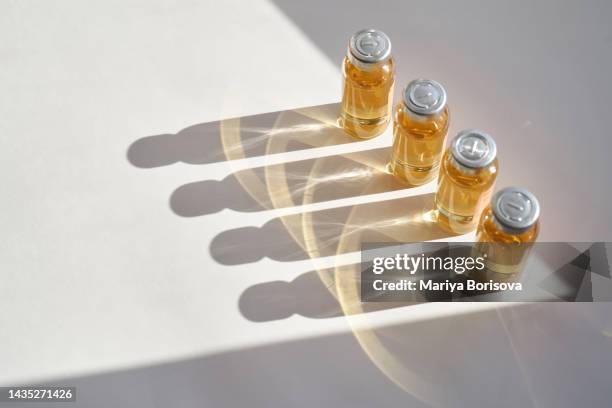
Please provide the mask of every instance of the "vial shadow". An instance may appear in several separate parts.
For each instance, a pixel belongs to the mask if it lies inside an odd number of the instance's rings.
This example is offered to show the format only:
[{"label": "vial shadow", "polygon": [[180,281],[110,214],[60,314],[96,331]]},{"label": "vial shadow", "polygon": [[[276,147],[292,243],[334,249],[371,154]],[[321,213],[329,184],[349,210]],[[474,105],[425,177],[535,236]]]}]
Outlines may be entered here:
[{"label": "vial shadow", "polygon": [[[316,319],[332,318],[345,315],[341,305],[320,277],[320,274],[325,274],[329,279],[333,279],[334,269],[325,269],[320,271],[310,271],[300,275],[292,281],[271,281],[254,285],[246,289],[241,295],[239,301],[239,309],[243,317],[253,322],[265,322],[285,319],[295,315]],[[364,303],[360,306],[365,313],[415,305],[420,303],[394,302],[380,302],[378,303]],[[358,268],[362,265],[351,265]]]},{"label": "vial shadow", "polygon": [[269,153],[271,141],[282,147],[276,153],[348,143],[357,141],[344,133],[337,125],[339,110],[339,103],[329,104],[248,116],[192,125],[174,134],[164,134],[149,136],[137,140],[128,148],[127,155],[128,161],[133,165],[140,168],[152,168],[170,165],[179,162],[200,165],[265,155]]},{"label": "vial shadow", "polygon": [[174,191],[170,199],[170,207],[178,216],[193,217],[215,213],[225,208],[243,212],[251,212],[323,202],[369,194],[375,194],[409,188],[386,171],[386,166],[391,154],[391,149],[386,147],[345,154],[298,161],[242,170],[228,176],[221,181],[211,180],[198,181],[181,186]]},{"label": "vial shadow", "polygon": [[[343,315],[340,305],[320,278],[316,271],[312,271],[300,275],[291,282],[283,281],[272,281],[253,285],[245,290],[239,298],[239,308],[242,315],[249,320],[255,322],[264,322],[284,319],[296,315],[317,319],[335,317]],[[321,273],[331,273],[327,270]]]},{"label": "vial shadow", "polygon": [[[243,317],[253,322],[264,322],[285,319],[295,315],[316,319],[338,317],[344,314],[343,309],[332,292],[336,288],[335,273],[340,273],[342,277],[341,285],[361,286],[363,277],[359,272],[364,268],[362,264],[344,265],[341,271],[335,272],[333,268],[307,272],[300,275],[292,281],[273,281],[256,284],[246,289],[239,298],[239,309]],[[536,292],[537,297],[529,296],[530,301],[551,302],[566,301],[570,302],[585,301],[593,301],[592,288],[589,273],[595,263],[593,272],[610,280],[609,269],[605,245],[600,243],[589,247],[582,251],[564,243],[540,243],[533,249],[547,266],[549,270],[530,271],[533,275],[531,284],[545,290]],[[414,306],[428,302],[451,301],[459,302],[483,300],[480,296],[493,294],[497,292],[484,290],[459,293],[455,295],[422,291],[409,300],[402,295],[401,300],[394,302],[388,299],[382,300],[360,290],[360,295],[364,300],[344,295],[343,300],[351,313],[366,313],[397,308]],[[470,257],[472,247],[467,244],[452,248],[452,257]],[[455,276],[443,273],[431,274],[432,279],[441,282],[448,280],[463,281],[466,277],[462,275]],[[448,247],[444,243],[440,243],[440,249],[434,251],[431,255],[445,257],[451,255]],[[500,298],[504,301],[525,301],[520,298]],[[610,297],[600,297],[598,301],[610,301]],[[599,278],[598,283],[603,284],[604,280]],[[536,265],[541,270],[543,265]]]},{"label": "vial shadow", "polygon": [[[430,219],[434,206],[434,193],[421,195],[289,215],[272,219],[261,227],[244,227],[222,232],[213,239],[210,245],[211,256],[218,262],[225,265],[235,265],[256,262],[264,258],[285,262],[331,256],[343,253],[360,251],[359,243],[363,240],[374,242],[415,242],[441,239],[453,235],[439,227],[435,220]],[[349,240],[351,245],[345,245]]]}]

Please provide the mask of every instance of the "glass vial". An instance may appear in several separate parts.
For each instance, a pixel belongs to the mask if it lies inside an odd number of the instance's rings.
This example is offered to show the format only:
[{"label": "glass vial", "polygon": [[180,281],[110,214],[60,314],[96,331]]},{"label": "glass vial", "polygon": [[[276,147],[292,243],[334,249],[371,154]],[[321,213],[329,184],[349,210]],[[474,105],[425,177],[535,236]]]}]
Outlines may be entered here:
[{"label": "glass vial", "polygon": [[497,149],[493,138],[486,133],[476,130],[466,130],[459,133],[453,140],[443,156],[438,179],[438,188],[435,199],[438,215],[438,222],[441,227],[455,234],[464,234],[473,230],[483,209],[490,201],[498,171]]},{"label": "glass vial", "polygon": [[482,214],[477,230],[475,248],[476,256],[485,257],[485,270],[478,274],[478,278],[485,281],[491,279],[499,281],[515,280],[522,270],[531,249],[538,236],[540,207],[538,201],[534,195],[525,189],[513,187],[509,187],[501,190],[495,194],[490,204]]},{"label": "glass vial", "polygon": [[435,81],[424,79],[418,79],[409,83],[403,93],[403,99],[398,103],[394,113],[393,135],[394,134],[391,165],[392,173],[401,180],[415,186],[424,184],[432,180],[437,176],[440,162],[449,125],[449,110],[446,103],[446,93],[442,85]]},{"label": "glass vial", "polygon": [[387,128],[391,115],[394,80],[394,64],[391,54],[391,43],[389,37],[379,30],[369,29],[360,31],[353,35],[350,40],[347,54],[343,62],[343,90],[341,116],[340,121],[346,132],[359,139],[368,139],[379,135]]}]

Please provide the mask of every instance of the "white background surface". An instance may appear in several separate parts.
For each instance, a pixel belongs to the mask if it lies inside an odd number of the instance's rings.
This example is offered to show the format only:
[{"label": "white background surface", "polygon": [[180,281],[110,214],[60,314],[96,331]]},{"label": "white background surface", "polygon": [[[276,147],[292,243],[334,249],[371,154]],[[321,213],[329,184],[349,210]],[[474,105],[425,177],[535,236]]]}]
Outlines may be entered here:
[{"label": "white background surface", "polygon": [[265,326],[253,324],[240,316],[237,305],[240,293],[253,283],[296,274],[300,268],[264,263],[226,268],[211,260],[207,247],[214,236],[231,227],[261,224],[273,215],[224,212],[208,217],[187,219],[176,216],[167,205],[173,189],[190,181],[223,178],[233,170],[225,162],[200,167],[181,163],[151,170],[135,169],[125,156],[133,141],[149,135],[176,132],[195,123],[337,101],[338,72],[275,7],[265,2],[224,2],[222,6],[197,2],[3,2],[1,13],[1,118],[3,198],[1,206],[0,269],[2,274],[0,324],[2,349],[0,379],[3,383],[71,374],[241,346],[251,343],[315,333],[313,326],[337,326],[340,322],[285,322]]},{"label": "white background surface", "polygon": [[[227,210],[203,217],[181,218],[172,212],[167,201],[175,188],[195,180],[222,179],[238,169],[390,144],[390,133],[366,143],[236,162],[195,165],[182,163],[150,169],[135,168],[125,157],[130,144],[146,136],[177,132],[191,125],[226,118],[336,102],[340,99],[339,67],[312,40],[274,5],[267,2],[63,1],[55,2],[7,1],[0,3],[0,179],[3,193],[0,205],[0,383],[7,384],[77,375],[178,359],[349,330],[343,318],[309,319],[302,316],[256,324],[241,316],[237,299],[251,285],[272,280],[288,281],[314,267],[310,262],[281,263],[265,259],[256,263],[233,266],[220,265],[211,258],[208,244],[222,231],[245,226],[259,226],[276,216],[305,209],[243,213]],[[610,240],[609,192],[604,193],[610,143],[606,135],[609,119],[601,114],[610,94],[609,55],[600,61],[580,61],[562,81],[577,93],[576,104],[592,106],[599,115],[577,117],[579,124],[561,141],[553,137],[558,134],[553,109],[548,117],[511,110],[514,128],[507,128],[502,116],[487,116],[494,105],[488,102],[481,112],[472,94],[464,106],[451,93],[469,92],[460,72],[450,70],[450,61],[439,64],[449,69],[437,72],[448,84],[451,106],[456,106],[460,123],[501,121],[502,144],[518,132],[535,138],[546,128],[547,140],[537,139],[540,148],[550,142],[585,147],[570,161],[572,149],[558,159],[545,154],[547,163],[561,163],[556,173],[547,165],[544,177],[518,172],[526,180],[532,176],[542,184],[544,214],[555,214],[545,222],[545,239]],[[587,30],[574,29],[567,38],[574,51],[590,40],[594,56],[612,41],[608,30],[596,25]],[[429,305],[407,315],[400,310],[385,311],[377,318],[380,323],[433,316],[447,310],[445,305]],[[504,94],[504,81],[496,91],[505,102],[512,99],[518,107],[529,94]],[[500,83],[494,71],[486,71],[478,90]],[[491,50],[466,48],[464,55],[485,58]],[[551,99],[566,97],[566,93],[549,83]],[[507,162],[521,163],[520,148],[507,148],[515,156]],[[585,176],[591,162],[594,176],[591,185]],[[408,194],[421,194],[434,188],[427,185]],[[589,100],[597,78],[601,91]],[[582,22],[594,17],[588,12],[575,18]],[[410,59],[405,52],[397,57],[403,64]],[[345,204],[373,199],[360,196]],[[335,207],[334,202],[312,208]],[[567,197],[558,211],[557,201]]]}]

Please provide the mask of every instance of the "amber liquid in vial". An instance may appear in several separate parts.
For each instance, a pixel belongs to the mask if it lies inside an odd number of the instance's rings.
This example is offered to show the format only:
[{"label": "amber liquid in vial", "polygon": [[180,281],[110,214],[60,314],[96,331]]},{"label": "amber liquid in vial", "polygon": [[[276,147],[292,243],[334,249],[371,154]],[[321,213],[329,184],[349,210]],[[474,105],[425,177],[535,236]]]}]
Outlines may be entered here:
[{"label": "amber liquid in vial", "polygon": [[444,145],[449,125],[449,110],[446,104],[446,94],[441,85],[434,81],[420,79],[411,82],[405,89],[403,100],[398,103],[394,115],[392,159],[390,167],[393,174],[402,181],[415,186],[424,184],[434,179],[438,174],[440,162],[444,149]]},{"label": "amber liquid in vial", "polygon": [[486,208],[481,217],[477,229],[474,256],[480,256],[485,258],[485,270],[473,272],[474,277],[482,281],[492,280],[501,282],[518,280],[531,249],[539,233],[539,204],[534,195],[524,189],[511,187],[499,191],[493,198],[491,204]]},{"label": "amber liquid in vial", "polygon": [[490,136],[478,131],[464,131],[457,135],[443,156],[440,167],[436,197],[437,217],[439,225],[444,229],[455,234],[464,234],[473,230],[482,211],[490,201],[498,171],[498,161],[496,157],[496,145]]},{"label": "amber liquid in vial", "polygon": [[394,63],[390,53],[391,42],[384,33],[376,30],[364,30],[355,34],[351,39],[348,52],[343,62],[343,91],[340,123],[347,133],[359,139],[368,139],[380,135],[387,127],[391,118],[393,90],[394,84]]}]

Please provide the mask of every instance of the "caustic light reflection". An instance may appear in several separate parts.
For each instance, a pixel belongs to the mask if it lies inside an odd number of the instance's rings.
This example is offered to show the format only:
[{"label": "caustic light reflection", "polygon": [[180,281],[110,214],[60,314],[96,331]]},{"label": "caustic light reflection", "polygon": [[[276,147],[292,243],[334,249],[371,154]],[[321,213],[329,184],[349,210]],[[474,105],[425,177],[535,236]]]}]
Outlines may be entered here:
[{"label": "caustic light reflection", "polygon": [[267,179],[278,178],[289,181],[308,181],[310,185],[304,188],[312,188],[313,185],[333,182],[338,181],[360,181],[371,178],[377,172],[373,169],[369,168],[355,168],[344,171],[326,175],[318,176],[314,176],[302,173],[287,173],[285,172],[277,174],[269,174]]},{"label": "caustic light reflection", "polygon": [[268,136],[273,136],[287,134],[319,132],[324,129],[334,127],[334,126],[322,123],[313,123],[309,124],[299,124],[283,128],[266,129],[258,128],[246,128],[247,131],[260,132]]},{"label": "caustic light reflection", "polygon": [[436,210],[432,209],[421,214],[416,215],[413,219],[414,222],[437,223],[438,212]]},{"label": "caustic light reflection", "polygon": [[[309,227],[315,229],[315,236],[310,239],[319,246],[323,247],[331,243],[337,242],[339,238],[336,233],[339,229],[343,229],[343,231],[341,239],[345,240],[350,237],[355,235],[359,236],[367,231],[374,231],[387,232],[392,231],[398,228],[409,228],[414,225],[425,222],[422,214],[414,216],[399,217],[361,223],[324,222],[315,222]],[[323,240],[324,231],[330,231],[334,235],[329,238]],[[354,250],[358,250],[357,245]]]},{"label": "caustic light reflection", "polygon": [[[283,253],[283,258],[301,258],[304,254],[312,260],[359,250],[361,241],[369,238],[372,230],[377,238],[382,234],[390,239],[400,242],[430,238],[436,233],[431,225],[435,224],[436,217],[431,196],[417,196],[359,205],[326,211],[310,212],[280,217],[280,221],[298,247],[284,248],[287,252],[297,252],[288,256]],[[312,202],[315,194],[319,200],[323,197],[354,196],[399,189],[391,183],[385,159],[378,160],[366,152],[360,152],[345,158],[337,157],[297,163],[269,166],[265,169],[265,177],[240,178],[240,183],[253,197],[266,203],[268,207],[277,208]],[[227,157],[245,157],[244,153],[264,146],[268,154],[289,150],[289,142],[295,141],[316,147],[333,144],[338,127],[333,123],[326,122],[290,124],[271,128],[239,126],[239,122],[226,121],[221,127],[224,149]],[[379,353],[372,353],[372,347],[384,353],[385,347],[376,348],[376,342],[367,340],[377,335],[373,330],[365,330],[358,335],[359,342],[375,364],[380,367],[382,372],[408,391],[422,390],[428,386],[415,375],[399,375],[393,370],[389,370],[387,360],[381,363]],[[351,299],[357,299],[345,291],[357,292],[355,275],[339,268],[330,274],[317,267],[320,278],[329,291],[337,297],[345,313],[350,310]],[[430,392],[414,392],[426,401]],[[341,189],[346,193],[334,195],[329,191]],[[414,380],[413,386],[405,386],[410,380]]]},{"label": "caustic light reflection", "polygon": [[243,150],[248,150],[253,147],[268,141],[271,137],[297,135],[303,138],[309,134],[315,135],[327,129],[337,128],[336,126],[323,123],[310,123],[308,124],[299,124],[291,126],[278,128],[252,127],[242,127],[238,126],[234,129],[224,128],[225,132],[229,132],[234,131],[258,135],[242,139],[237,140],[236,143],[224,147],[226,153]]}]

